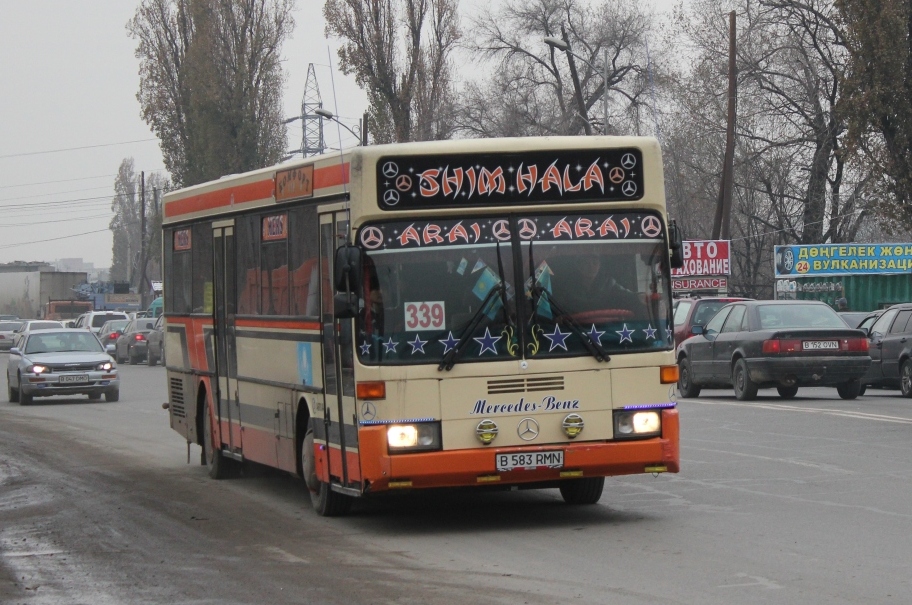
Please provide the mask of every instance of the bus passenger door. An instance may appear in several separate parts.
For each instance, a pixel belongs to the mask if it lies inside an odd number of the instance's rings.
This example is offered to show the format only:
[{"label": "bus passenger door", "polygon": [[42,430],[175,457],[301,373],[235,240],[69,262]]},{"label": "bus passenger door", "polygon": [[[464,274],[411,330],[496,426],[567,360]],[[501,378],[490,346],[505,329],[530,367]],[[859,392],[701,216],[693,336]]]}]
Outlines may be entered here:
[{"label": "bus passenger door", "polygon": [[353,319],[335,319],[333,302],[334,296],[333,272],[335,249],[348,241],[349,221],[347,210],[320,209],[321,315],[323,348],[324,412],[323,418],[314,418],[314,442],[327,444],[327,468],[322,469],[332,479],[331,484],[360,491],[360,469],[355,398],[353,330]]},{"label": "bus passenger door", "polygon": [[235,323],[236,311],[236,278],[235,245],[233,226],[214,227],[213,234],[213,311],[214,341],[213,345],[216,379],[214,383],[216,391],[213,395],[213,400],[218,402],[219,433],[223,451],[227,450],[232,457],[240,457],[242,450],[238,394]]}]

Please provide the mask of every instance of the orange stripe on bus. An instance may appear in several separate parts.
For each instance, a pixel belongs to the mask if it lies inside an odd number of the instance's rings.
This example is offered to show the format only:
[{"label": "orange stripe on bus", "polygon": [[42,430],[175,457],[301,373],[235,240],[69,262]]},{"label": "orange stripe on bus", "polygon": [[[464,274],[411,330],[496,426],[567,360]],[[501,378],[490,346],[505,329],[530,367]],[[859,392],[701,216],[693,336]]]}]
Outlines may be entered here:
[{"label": "orange stripe on bus", "polygon": [[269,179],[200,194],[170,202],[165,207],[165,217],[171,217],[224,207],[272,197],[274,192],[274,179],[270,177]]},{"label": "orange stripe on bus", "polygon": [[248,328],[252,327],[257,328],[268,328],[310,330],[321,330],[320,322],[308,321],[282,320],[270,320],[265,317],[261,319],[255,319],[245,318],[236,320],[236,326]]},{"label": "orange stripe on bus", "polygon": [[333,165],[314,170],[314,188],[315,190],[343,185],[350,182],[350,165],[347,161],[345,164]]}]

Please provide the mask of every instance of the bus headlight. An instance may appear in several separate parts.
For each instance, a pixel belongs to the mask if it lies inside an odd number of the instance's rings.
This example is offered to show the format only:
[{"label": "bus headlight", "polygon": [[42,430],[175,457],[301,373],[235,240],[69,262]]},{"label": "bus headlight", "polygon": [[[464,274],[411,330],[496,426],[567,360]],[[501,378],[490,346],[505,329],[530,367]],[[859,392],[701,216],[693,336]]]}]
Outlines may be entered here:
[{"label": "bus headlight", "polygon": [[388,445],[390,453],[437,450],[441,449],[440,424],[436,422],[424,422],[420,423],[400,424],[390,425],[387,430]]},{"label": "bus headlight", "polygon": [[614,439],[633,439],[657,436],[661,435],[661,412],[656,410],[615,410],[614,415]]}]

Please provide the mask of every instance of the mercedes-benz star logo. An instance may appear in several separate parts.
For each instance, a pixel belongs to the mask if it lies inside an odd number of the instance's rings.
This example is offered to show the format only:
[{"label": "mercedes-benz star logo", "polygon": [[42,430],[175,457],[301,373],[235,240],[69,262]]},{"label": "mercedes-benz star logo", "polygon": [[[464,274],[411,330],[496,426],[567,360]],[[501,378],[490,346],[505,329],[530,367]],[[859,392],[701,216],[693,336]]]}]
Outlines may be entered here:
[{"label": "mercedes-benz star logo", "polygon": [[372,250],[379,248],[383,243],[383,235],[379,228],[371,226],[363,229],[360,235],[360,241],[365,248]]},{"label": "mercedes-benz star logo", "polygon": [[644,235],[651,238],[657,237],[661,232],[661,224],[658,218],[654,216],[647,216],[642,219],[641,225],[641,229]]},{"label": "mercedes-benz star logo", "polygon": [[539,425],[535,419],[527,417],[522,419],[519,423],[517,430],[518,436],[525,441],[530,441],[536,439],[540,431]]},{"label": "mercedes-benz star logo", "polygon": [[524,218],[518,220],[519,226],[519,235],[522,240],[532,240],[536,235],[537,231],[537,227],[534,221],[530,219]]},{"label": "mercedes-benz star logo", "polygon": [[637,191],[637,185],[632,181],[626,181],[621,188],[623,194],[629,197],[635,195]]},{"label": "mercedes-benz star logo", "polygon": [[392,206],[396,205],[399,201],[400,197],[398,192],[394,190],[387,190],[383,196],[383,200],[387,205]]},{"label": "mercedes-benz star logo", "polygon": [[395,184],[396,188],[403,192],[407,191],[411,188],[412,184],[411,178],[407,175],[403,175],[397,176]]},{"label": "mercedes-benz star logo", "polygon": [[392,178],[396,176],[399,172],[397,164],[393,162],[386,162],[382,169],[382,174],[388,178]]},{"label": "mercedes-benz star logo", "polygon": [[623,181],[625,177],[624,170],[616,166],[611,168],[609,172],[609,178],[613,183],[617,184]]},{"label": "mercedes-benz star logo", "polygon": [[492,229],[492,233],[494,237],[501,241],[509,241],[511,237],[510,232],[509,224],[507,220],[499,220],[493,225]]},{"label": "mercedes-benz star logo", "polygon": [[362,419],[367,420],[371,420],[375,419],[376,415],[376,408],[373,402],[370,401],[366,401],[362,403],[361,409]]},{"label": "mercedes-benz star logo", "polygon": [[625,153],[621,159],[621,164],[624,168],[629,170],[633,168],[636,164],[636,159],[634,155],[630,153]]}]

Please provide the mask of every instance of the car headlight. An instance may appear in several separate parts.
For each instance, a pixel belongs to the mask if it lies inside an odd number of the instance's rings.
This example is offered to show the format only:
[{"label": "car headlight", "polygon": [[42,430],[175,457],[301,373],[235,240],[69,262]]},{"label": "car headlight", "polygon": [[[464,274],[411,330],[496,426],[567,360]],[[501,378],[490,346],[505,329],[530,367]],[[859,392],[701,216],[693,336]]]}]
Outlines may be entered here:
[{"label": "car headlight", "polygon": [[102,362],[96,366],[96,370],[104,371],[108,371],[113,369],[117,366],[113,362],[107,361],[109,362]]},{"label": "car headlight", "polygon": [[661,436],[661,412],[657,410],[615,410],[614,415],[614,439],[637,439],[657,436]]},{"label": "car headlight", "polygon": [[47,366],[35,364],[27,367],[26,370],[29,373],[38,374],[47,373],[49,370]]},{"label": "car headlight", "polygon": [[388,444],[390,453],[437,450],[441,449],[440,424],[436,422],[423,422],[419,423],[397,424],[390,425],[387,429]]}]

